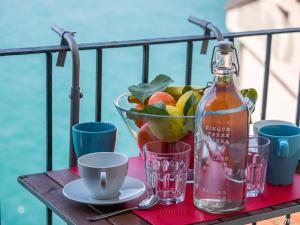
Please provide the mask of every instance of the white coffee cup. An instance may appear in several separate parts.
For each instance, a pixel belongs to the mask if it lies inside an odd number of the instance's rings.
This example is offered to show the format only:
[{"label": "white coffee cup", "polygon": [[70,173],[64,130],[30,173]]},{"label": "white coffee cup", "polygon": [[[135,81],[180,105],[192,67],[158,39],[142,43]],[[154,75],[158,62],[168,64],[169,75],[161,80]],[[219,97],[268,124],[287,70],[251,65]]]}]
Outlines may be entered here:
[{"label": "white coffee cup", "polygon": [[123,184],[125,180],[127,174],[128,168],[128,157],[124,155],[119,153],[109,152],[96,152],[98,153],[93,153],[82,156],[78,159],[78,166],[80,175],[92,198],[99,199],[111,199],[115,198],[119,195],[119,191]]}]

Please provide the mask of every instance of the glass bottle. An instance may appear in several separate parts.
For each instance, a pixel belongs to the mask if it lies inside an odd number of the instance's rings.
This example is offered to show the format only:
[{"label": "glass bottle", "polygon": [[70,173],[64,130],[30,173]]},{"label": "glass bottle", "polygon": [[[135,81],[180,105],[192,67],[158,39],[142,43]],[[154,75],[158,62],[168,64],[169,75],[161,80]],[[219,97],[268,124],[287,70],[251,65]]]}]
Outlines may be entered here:
[{"label": "glass bottle", "polygon": [[209,90],[202,98],[198,106],[196,114],[195,154],[194,177],[194,203],[196,207],[205,211],[213,213],[221,213],[237,211],[245,207],[246,199],[246,169],[248,149],[248,109],[241,96],[234,84],[233,75],[238,73],[238,66],[236,52],[231,42],[227,41],[218,41],[214,49],[211,66],[211,69],[215,76],[214,82]]}]

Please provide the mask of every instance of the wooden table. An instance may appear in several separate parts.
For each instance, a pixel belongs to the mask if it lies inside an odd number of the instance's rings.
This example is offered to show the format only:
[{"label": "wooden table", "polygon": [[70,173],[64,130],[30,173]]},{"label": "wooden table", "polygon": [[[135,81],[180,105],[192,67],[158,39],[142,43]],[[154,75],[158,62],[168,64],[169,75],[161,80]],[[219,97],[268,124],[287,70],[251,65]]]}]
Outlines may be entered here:
[{"label": "wooden table", "polygon": [[[98,214],[110,212],[121,208],[120,204],[116,206],[95,206],[80,204],[67,199],[63,196],[62,189],[64,185],[73,180],[78,179],[78,176],[69,170],[61,170],[49,172],[22,176],[18,177],[18,182],[28,190],[43,203],[67,223],[74,225],[109,225],[113,224],[116,225],[120,224],[139,225],[150,224],[131,212],[112,217],[108,219],[95,222],[90,222],[86,220],[86,217]],[[197,225],[212,224],[221,224],[225,225],[242,224],[250,223],[300,211],[300,201],[298,200],[270,207],[222,219],[199,223]]]}]

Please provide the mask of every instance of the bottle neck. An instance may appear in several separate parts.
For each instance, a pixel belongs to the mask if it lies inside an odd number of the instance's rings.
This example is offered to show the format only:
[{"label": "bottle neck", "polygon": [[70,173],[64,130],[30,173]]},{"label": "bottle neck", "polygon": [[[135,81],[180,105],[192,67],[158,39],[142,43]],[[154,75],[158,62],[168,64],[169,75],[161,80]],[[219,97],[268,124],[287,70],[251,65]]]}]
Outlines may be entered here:
[{"label": "bottle neck", "polygon": [[230,51],[225,52],[225,53],[221,51],[217,51],[216,55],[215,56],[215,66],[213,71],[215,76],[214,83],[219,87],[228,87],[233,86],[234,88],[234,83],[233,76],[235,73],[235,71],[232,62],[232,52]]},{"label": "bottle neck", "polygon": [[234,60],[234,56],[231,45],[233,45],[229,42],[230,43],[225,42],[225,43],[222,42],[216,49],[216,50],[213,55],[212,64],[212,70],[216,77],[215,81],[219,81],[221,82],[225,81],[228,83],[232,83],[233,81],[232,77],[235,73],[236,71],[236,67],[235,67],[233,62]]},{"label": "bottle neck", "polygon": [[218,84],[219,85],[229,85],[234,84],[233,75],[234,74],[225,74],[227,75],[219,74],[215,74],[214,83]]},{"label": "bottle neck", "polygon": [[212,72],[214,73],[215,77],[213,86],[217,88],[228,89],[235,89],[234,81],[233,77],[237,72],[236,67],[234,61],[235,63],[236,56],[233,51],[233,46],[231,42],[225,41],[220,41],[222,42],[218,42],[217,46],[215,48],[213,55],[212,62],[211,67],[212,65]]},{"label": "bottle neck", "polygon": [[212,86],[215,86],[217,88],[235,88],[234,80],[233,78],[233,74],[225,74],[227,75],[219,74],[214,74],[215,76],[214,81]]}]

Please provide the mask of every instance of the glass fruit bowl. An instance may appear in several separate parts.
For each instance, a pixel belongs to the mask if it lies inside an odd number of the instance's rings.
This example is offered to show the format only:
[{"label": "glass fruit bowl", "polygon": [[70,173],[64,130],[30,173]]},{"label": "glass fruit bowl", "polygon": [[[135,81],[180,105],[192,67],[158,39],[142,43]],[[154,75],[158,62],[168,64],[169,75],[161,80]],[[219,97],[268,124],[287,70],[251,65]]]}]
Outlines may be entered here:
[{"label": "glass fruit bowl", "polygon": [[194,154],[194,122],[195,116],[182,116],[177,112],[177,108],[173,106],[166,106],[169,115],[164,115],[148,114],[137,112],[130,111],[131,109],[136,107],[137,105],[128,101],[128,97],[132,94],[126,93],[119,96],[114,100],[114,104],[120,114],[133,137],[136,139],[139,150],[142,157],[144,157],[143,152],[143,145],[150,141],[158,140],[171,142],[180,141],[184,142],[191,145],[190,168],[193,168]]}]

